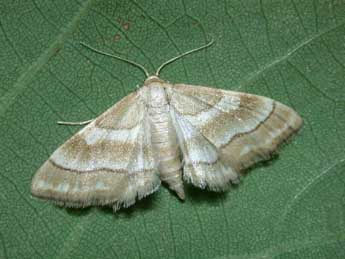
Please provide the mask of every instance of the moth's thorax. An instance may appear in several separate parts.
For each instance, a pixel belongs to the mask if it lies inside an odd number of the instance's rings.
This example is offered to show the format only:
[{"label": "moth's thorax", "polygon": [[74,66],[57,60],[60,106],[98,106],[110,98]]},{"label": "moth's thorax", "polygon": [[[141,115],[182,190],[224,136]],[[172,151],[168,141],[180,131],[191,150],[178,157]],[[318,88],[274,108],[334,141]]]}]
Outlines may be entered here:
[{"label": "moth's thorax", "polygon": [[149,76],[145,81],[142,89],[143,93],[142,95],[144,98],[147,105],[148,103],[150,107],[161,107],[168,104],[168,95],[167,97],[166,89],[170,84],[156,76]]},{"label": "moth's thorax", "polygon": [[164,88],[157,84],[158,85],[153,85],[148,88],[149,92],[148,97],[148,103],[149,103],[151,107],[161,107],[168,104],[167,96]]}]

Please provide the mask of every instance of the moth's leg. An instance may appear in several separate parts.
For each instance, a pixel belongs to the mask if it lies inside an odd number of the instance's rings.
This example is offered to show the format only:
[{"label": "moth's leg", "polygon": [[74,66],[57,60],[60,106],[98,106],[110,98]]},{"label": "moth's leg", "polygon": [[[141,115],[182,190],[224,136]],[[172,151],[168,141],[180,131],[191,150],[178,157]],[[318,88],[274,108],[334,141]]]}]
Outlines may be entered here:
[{"label": "moth's leg", "polygon": [[95,119],[90,119],[90,120],[78,122],[73,122],[61,121],[57,121],[57,124],[64,125],[69,125],[74,126],[76,125],[81,126],[79,125],[84,125],[88,124],[94,120]]}]

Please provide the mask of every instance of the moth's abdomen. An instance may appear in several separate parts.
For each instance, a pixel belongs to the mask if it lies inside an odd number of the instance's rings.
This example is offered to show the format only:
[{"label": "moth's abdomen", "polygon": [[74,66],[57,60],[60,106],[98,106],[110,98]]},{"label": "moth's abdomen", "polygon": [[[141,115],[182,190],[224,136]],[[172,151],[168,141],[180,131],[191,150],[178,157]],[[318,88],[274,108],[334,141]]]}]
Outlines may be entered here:
[{"label": "moth's abdomen", "polygon": [[185,196],[183,188],[180,153],[176,132],[170,115],[169,108],[164,88],[160,87],[153,87],[149,90],[153,93],[150,94],[152,99],[151,105],[149,108],[149,113],[152,143],[157,161],[161,180],[169,185],[170,189],[174,190],[182,200]]}]

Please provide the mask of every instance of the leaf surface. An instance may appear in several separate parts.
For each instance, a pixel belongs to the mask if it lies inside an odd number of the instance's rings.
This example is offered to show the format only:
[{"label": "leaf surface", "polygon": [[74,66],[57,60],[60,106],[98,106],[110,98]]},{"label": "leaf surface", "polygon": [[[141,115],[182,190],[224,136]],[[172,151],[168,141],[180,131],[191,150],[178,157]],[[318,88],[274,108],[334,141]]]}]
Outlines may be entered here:
[{"label": "leaf surface", "polygon": [[[309,1],[255,0],[193,1],[91,1],[18,1],[3,0],[0,5],[0,169],[0,258],[252,258],[345,258],[345,252],[345,67],[345,0]],[[77,210],[59,208],[31,197],[30,186],[32,176],[53,151],[77,131],[76,127],[59,126],[55,122],[59,120],[82,121],[95,117],[140,85],[144,79],[142,72],[126,63],[96,54],[78,45],[82,41],[110,53],[130,59],[142,64],[152,72],[163,62],[183,52],[203,45],[211,36],[216,41],[211,48],[188,56],[164,68],[160,76],[168,81],[211,86],[263,95],[280,101],[292,107],[301,114],[305,123],[301,132],[281,150],[279,157],[251,170],[240,186],[220,195],[188,187],[186,202],[182,203],[165,188],[130,208],[114,214],[110,209],[96,208]]]}]

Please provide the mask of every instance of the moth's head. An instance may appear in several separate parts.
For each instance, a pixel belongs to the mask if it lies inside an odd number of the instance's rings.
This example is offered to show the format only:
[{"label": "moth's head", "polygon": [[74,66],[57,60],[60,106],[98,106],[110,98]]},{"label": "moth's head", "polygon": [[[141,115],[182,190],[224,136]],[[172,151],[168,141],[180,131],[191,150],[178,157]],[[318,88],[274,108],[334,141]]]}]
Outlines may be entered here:
[{"label": "moth's head", "polygon": [[161,84],[165,83],[165,81],[161,79],[157,76],[156,75],[152,75],[148,77],[144,82],[144,86],[149,86],[153,84],[154,83],[161,83]]}]

